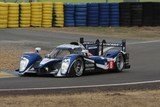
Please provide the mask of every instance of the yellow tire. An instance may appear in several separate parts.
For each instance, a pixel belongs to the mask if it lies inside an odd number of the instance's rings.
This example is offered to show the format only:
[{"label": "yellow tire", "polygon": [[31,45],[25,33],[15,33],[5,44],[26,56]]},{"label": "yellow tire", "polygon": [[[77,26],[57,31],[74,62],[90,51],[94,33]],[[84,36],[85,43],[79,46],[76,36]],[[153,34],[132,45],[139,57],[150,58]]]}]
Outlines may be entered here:
[{"label": "yellow tire", "polygon": [[19,10],[19,7],[10,7],[7,9],[12,10]]},{"label": "yellow tire", "polygon": [[53,11],[53,9],[51,8],[43,8],[42,11]]},{"label": "yellow tire", "polygon": [[17,24],[9,24],[8,27],[11,28],[18,28],[20,26]]},{"label": "yellow tire", "polygon": [[32,22],[30,21],[20,21],[20,24],[30,24]]},{"label": "yellow tire", "polygon": [[0,10],[3,11],[8,11],[8,7],[0,7]]},{"label": "yellow tire", "polygon": [[31,4],[29,3],[20,3],[20,6],[23,7],[30,7]]},{"label": "yellow tire", "polygon": [[8,23],[8,20],[6,19],[1,19],[0,22],[0,24],[3,24]]},{"label": "yellow tire", "polygon": [[52,24],[42,24],[42,27],[47,28],[51,28],[52,26]]},{"label": "yellow tire", "polygon": [[19,4],[17,3],[8,3],[8,6],[11,7],[19,7]]},{"label": "yellow tire", "polygon": [[19,14],[19,10],[10,10],[9,9],[8,14]]},{"label": "yellow tire", "polygon": [[30,21],[32,19],[29,17],[20,17],[20,20],[23,21]]},{"label": "yellow tire", "polygon": [[8,24],[11,25],[16,25],[20,23],[17,21],[8,21]]},{"label": "yellow tire", "polygon": [[51,11],[44,11],[41,13],[46,14],[53,14],[53,12]]},{"label": "yellow tire", "polygon": [[20,17],[31,17],[31,14],[20,14]]},{"label": "yellow tire", "polygon": [[31,10],[31,7],[20,7],[21,10]]},{"label": "yellow tire", "polygon": [[7,24],[5,25],[0,25],[1,30],[3,28],[7,28]]},{"label": "yellow tire", "polygon": [[26,11],[22,10],[21,9],[20,14],[31,14],[31,11],[25,10]]},{"label": "yellow tire", "polygon": [[0,7],[8,7],[8,4],[6,3],[0,2]]},{"label": "yellow tire", "polygon": [[31,21],[40,22],[43,20],[38,18],[34,18],[32,19],[31,20]]},{"label": "yellow tire", "polygon": [[0,15],[0,20],[7,19],[8,19],[8,15]]},{"label": "yellow tire", "polygon": [[8,17],[8,21],[19,21],[19,17]]},{"label": "yellow tire", "polygon": [[54,21],[55,24],[64,24],[64,21]]},{"label": "yellow tire", "polygon": [[22,28],[25,28],[30,27],[30,24],[20,24],[21,29]]},{"label": "yellow tire", "polygon": [[52,23],[52,20],[42,20],[42,23],[48,23],[48,24]]},{"label": "yellow tire", "polygon": [[44,5],[41,7],[46,8],[53,8],[53,5]]},{"label": "yellow tire", "polygon": [[42,12],[31,12],[31,15],[42,15]]},{"label": "yellow tire", "polygon": [[35,15],[34,17],[32,14],[31,19],[31,20],[34,19],[42,19],[42,16]]},{"label": "yellow tire", "polygon": [[8,13],[8,11],[0,11],[0,15],[7,15]]},{"label": "yellow tire", "polygon": [[50,17],[45,17],[47,16],[41,18],[44,20],[52,20],[54,18]]},{"label": "yellow tire", "polygon": [[32,7],[31,11],[34,12],[41,12],[42,10],[42,8],[35,8],[33,9]]},{"label": "yellow tire", "polygon": [[64,18],[61,18],[57,17],[53,19],[56,21],[64,21]]}]

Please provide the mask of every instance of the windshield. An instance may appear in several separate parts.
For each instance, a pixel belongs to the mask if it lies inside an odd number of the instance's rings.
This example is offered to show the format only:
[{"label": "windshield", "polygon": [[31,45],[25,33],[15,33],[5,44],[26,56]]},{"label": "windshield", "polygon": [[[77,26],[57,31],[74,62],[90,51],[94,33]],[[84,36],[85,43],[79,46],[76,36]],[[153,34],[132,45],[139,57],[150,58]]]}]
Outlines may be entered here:
[{"label": "windshield", "polygon": [[50,58],[62,58],[66,56],[71,54],[71,53],[69,49],[64,49],[56,48],[58,49],[54,49],[50,54]]}]

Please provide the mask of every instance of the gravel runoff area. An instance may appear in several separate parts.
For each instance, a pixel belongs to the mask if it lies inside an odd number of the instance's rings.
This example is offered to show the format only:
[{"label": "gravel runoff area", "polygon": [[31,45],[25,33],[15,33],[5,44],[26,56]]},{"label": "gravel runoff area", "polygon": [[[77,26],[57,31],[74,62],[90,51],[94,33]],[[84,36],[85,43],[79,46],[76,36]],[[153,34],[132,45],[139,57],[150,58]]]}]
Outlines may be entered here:
[{"label": "gravel runoff area", "polygon": [[14,107],[18,107],[16,106],[23,107],[67,107],[110,107],[159,107],[160,103],[160,91],[158,90],[154,90],[150,91],[148,90],[146,91],[131,91],[123,92],[125,91],[119,92],[104,92],[86,93],[81,93],[73,94],[61,95],[63,94],[57,95],[52,94],[50,95],[30,95],[22,96],[24,95],[14,96],[0,96],[0,101],[1,107],[10,107],[8,106]]}]

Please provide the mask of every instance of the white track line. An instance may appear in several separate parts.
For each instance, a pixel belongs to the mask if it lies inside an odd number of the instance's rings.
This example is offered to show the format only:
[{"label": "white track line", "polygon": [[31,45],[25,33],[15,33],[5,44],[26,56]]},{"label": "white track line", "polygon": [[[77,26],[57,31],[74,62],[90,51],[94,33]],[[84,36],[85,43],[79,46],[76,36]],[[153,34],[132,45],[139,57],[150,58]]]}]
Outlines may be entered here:
[{"label": "white track line", "polygon": [[130,45],[135,45],[142,44],[155,43],[160,42],[160,40],[155,40],[151,41],[145,41],[139,42],[127,43]]},{"label": "white track line", "polygon": [[152,80],[154,81],[149,81],[135,82],[125,83],[113,84],[109,84],[97,85],[93,85],[79,86],[73,86],[59,87],[53,87],[39,88],[28,88],[14,89],[0,89],[0,92],[7,91],[24,91],[39,90],[52,90],[67,89],[72,89],[87,88],[91,88],[106,87],[111,87],[120,86],[135,85],[145,84],[154,83],[159,83],[160,81],[160,80]]}]

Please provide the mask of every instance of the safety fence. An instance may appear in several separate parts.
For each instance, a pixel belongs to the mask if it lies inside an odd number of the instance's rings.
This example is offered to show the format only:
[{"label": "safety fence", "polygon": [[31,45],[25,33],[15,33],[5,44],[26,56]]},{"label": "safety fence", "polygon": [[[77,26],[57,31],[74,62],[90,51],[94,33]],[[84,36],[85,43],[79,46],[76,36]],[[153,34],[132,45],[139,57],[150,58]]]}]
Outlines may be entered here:
[{"label": "safety fence", "polygon": [[17,4],[19,3],[2,3],[1,1],[0,6],[0,28],[4,28],[31,27],[70,27],[87,26],[91,26],[95,27],[100,26],[104,26],[108,27],[109,26],[113,27],[124,26],[160,26],[160,3],[158,2],[147,2],[139,3],[141,2],[108,3],[93,3],[77,4],[73,4],[58,2],[41,2],[23,3]]}]

